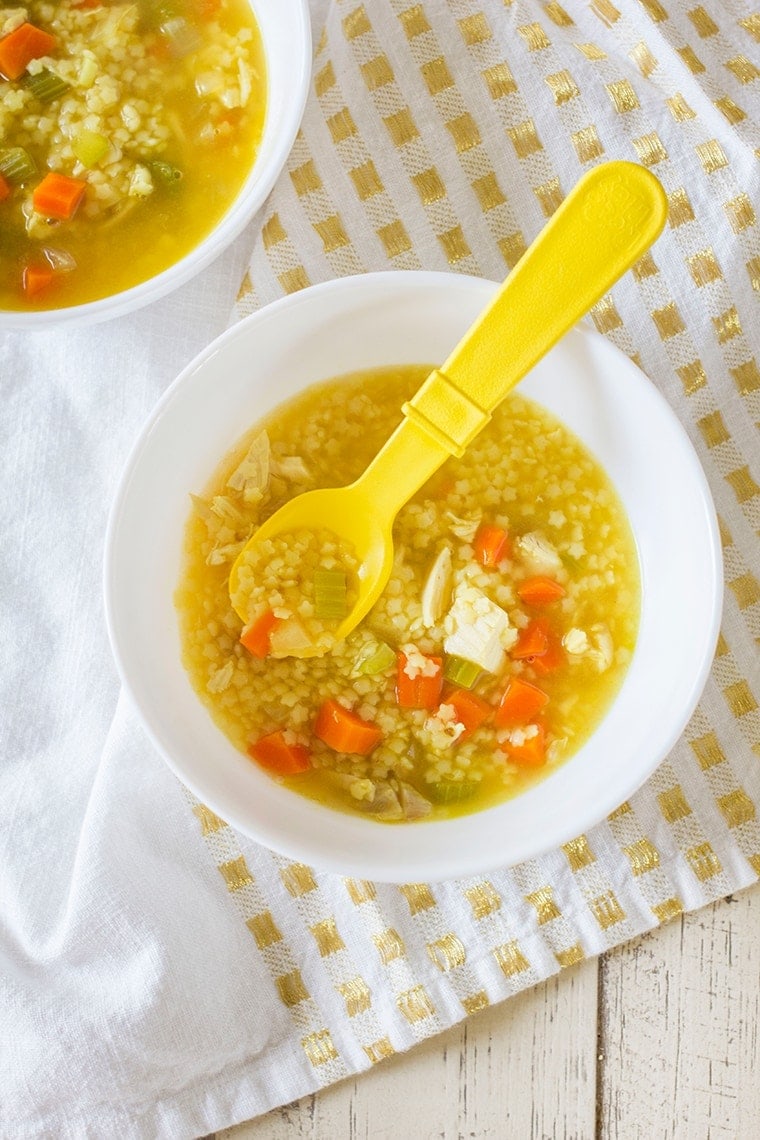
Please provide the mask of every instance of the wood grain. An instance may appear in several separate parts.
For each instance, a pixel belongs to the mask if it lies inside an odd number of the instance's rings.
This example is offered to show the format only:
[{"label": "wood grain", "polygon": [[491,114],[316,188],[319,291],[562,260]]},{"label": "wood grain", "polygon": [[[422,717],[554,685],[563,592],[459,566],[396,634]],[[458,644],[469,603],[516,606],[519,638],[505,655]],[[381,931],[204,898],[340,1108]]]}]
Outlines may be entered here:
[{"label": "wood grain", "polygon": [[587,962],[468,1021],[359,1077],[218,1135],[217,1140],[758,1140],[760,1131],[760,885],[682,918],[607,954],[599,963]]},{"label": "wood grain", "polygon": [[551,1137],[560,1140],[583,1140],[594,1135],[595,1089],[597,963],[588,961],[529,991],[471,1017],[455,1028],[364,1074],[252,1122],[218,1134],[220,1140],[458,1140],[462,1137],[495,1140]]},{"label": "wood grain", "polygon": [[760,1103],[758,1026],[760,1022],[760,892],[755,888],[707,907],[607,954],[600,964],[600,1043],[598,1135],[613,1140],[670,1140],[679,1136],[723,1140],[755,1140],[760,1134]]}]

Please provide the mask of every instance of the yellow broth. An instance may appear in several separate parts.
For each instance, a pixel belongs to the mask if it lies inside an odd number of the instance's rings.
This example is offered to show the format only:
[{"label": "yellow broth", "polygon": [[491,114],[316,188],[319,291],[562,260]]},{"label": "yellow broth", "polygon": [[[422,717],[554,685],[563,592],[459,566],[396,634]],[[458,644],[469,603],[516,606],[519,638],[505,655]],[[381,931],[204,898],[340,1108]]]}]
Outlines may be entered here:
[{"label": "yellow broth", "polygon": [[[580,441],[540,406],[513,394],[461,459],[450,459],[399,514],[394,532],[396,555],[393,573],[381,599],[356,631],[324,656],[307,659],[254,657],[239,642],[244,625],[232,608],[228,591],[229,569],[248,536],[285,501],[306,489],[346,484],[358,476],[400,420],[400,408],[430,369],[414,366],[361,373],[313,387],[259,423],[222,462],[195,505],[186,529],[184,570],[176,595],[184,662],[197,693],[222,731],[243,752],[266,735],[284,730],[309,756],[309,770],[284,779],[293,790],[335,808],[391,822],[408,818],[440,818],[477,811],[522,792],[570,757],[595,729],[617,692],[633,651],[638,626],[639,586],[635,546],[622,506],[606,474]],[[472,605],[508,617],[508,630],[500,626],[500,665],[491,671],[482,668],[470,692],[490,710],[485,723],[451,741],[451,717],[444,709],[453,686],[445,681],[438,708],[410,709],[397,704],[399,652],[447,661],[460,630],[452,616]],[[367,755],[343,754],[326,745],[313,731],[324,700],[335,700],[381,731],[382,741]],[[526,724],[494,724],[502,697],[513,677],[540,688],[549,703]],[[453,556],[448,596],[437,615],[422,601],[433,563],[444,546]],[[547,672],[548,657],[520,658],[519,647],[539,620],[548,630],[557,660]],[[508,549],[495,566],[482,565],[476,552],[486,525],[508,531]],[[519,597],[528,580],[550,577],[564,593],[551,603],[530,606]],[[380,644],[389,647],[394,662],[378,674],[366,675],[362,664]],[[527,767],[522,755],[539,734],[545,751],[542,764]],[[268,449],[266,469],[249,457]],[[413,806],[398,813],[401,798]]]},{"label": "yellow broth", "polygon": [[[59,308],[96,300],[130,288],[166,270],[197,246],[231,207],[253,165],[263,130],[266,101],[266,68],[260,35],[247,0],[155,0],[119,4],[95,0],[78,5],[69,0],[54,5],[33,0],[26,5],[27,22],[56,37],[50,56],[30,62],[18,80],[0,80],[0,171],[4,156],[22,147],[37,169],[20,181],[6,180],[7,197],[0,201],[0,307],[14,310]],[[71,219],[49,218],[34,210],[34,190],[49,170],[86,183],[83,199]],[[68,86],[50,102],[36,97],[28,82],[42,68]],[[29,266],[46,275],[39,291],[29,287]],[[5,12],[0,9],[1,39]]]}]

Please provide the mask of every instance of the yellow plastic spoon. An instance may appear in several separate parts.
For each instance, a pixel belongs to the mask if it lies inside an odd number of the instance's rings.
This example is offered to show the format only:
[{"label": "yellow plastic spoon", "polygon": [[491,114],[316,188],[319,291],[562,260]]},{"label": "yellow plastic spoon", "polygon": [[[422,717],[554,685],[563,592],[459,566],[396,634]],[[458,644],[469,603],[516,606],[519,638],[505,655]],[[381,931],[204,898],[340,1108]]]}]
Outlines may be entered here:
[{"label": "yellow plastic spoon", "polygon": [[[661,232],[667,217],[667,198],[658,180],[645,167],[617,160],[597,167],[581,178],[507,278],[497,295],[443,364],[429,375],[413,398],[403,406],[404,419],[362,475],[350,486],[305,492],[284,505],[257,530],[235,562],[230,575],[230,593],[234,600],[241,563],[250,545],[285,531],[326,529],[352,544],[360,563],[357,602],[336,631],[336,639],[345,638],[375,604],[389,577],[393,561],[392,527],[397,512],[451,455],[461,456],[507,394],[553,346],[645,252]],[[313,657],[318,650],[308,649],[293,655]]]}]

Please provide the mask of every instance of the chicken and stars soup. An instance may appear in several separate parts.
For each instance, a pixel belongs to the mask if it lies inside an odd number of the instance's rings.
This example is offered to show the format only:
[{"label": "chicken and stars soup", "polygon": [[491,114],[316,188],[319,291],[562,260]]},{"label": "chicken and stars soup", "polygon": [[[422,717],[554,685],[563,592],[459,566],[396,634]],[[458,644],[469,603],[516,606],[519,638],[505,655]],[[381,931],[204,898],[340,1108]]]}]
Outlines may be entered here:
[{"label": "chicken and stars soup", "polygon": [[[186,531],[184,571],[176,595],[185,667],[202,702],[234,745],[287,787],[332,807],[388,823],[435,819],[480,810],[523,791],[571,756],[600,722],[620,686],[635,645],[639,611],[638,563],[624,508],[604,471],[582,443],[548,412],[520,395],[511,395],[461,458],[450,458],[401,511],[394,526],[395,562],[383,595],[355,630],[339,641],[334,633],[353,605],[357,567],[353,552],[328,532],[295,532],[246,549],[235,598],[230,598],[230,569],[259,525],[288,500],[307,489],[348,484],[360,475],[399,422],[401,408],[430,370],[408,366],[362,373],[315,386],[280,408],[249,432],[194,501]],[[309,644],[320,649],[317,656],[298,656]]]}]

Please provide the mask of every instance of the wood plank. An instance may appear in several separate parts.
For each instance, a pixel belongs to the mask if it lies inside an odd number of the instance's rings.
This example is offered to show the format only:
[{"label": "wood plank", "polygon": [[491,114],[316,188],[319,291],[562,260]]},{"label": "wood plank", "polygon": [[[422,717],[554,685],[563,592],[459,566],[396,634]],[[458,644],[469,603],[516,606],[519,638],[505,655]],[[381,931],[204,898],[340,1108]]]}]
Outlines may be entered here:
[{"label": "wood plank", "polygon": [[757,1140],[760,1117],[760,1085],[757,1081],[760,1053],[758,1030],[760,1018],[760,886],[704,908],[607,954],[600,966],[600,1048],[598,1137],[632,1140],[669,1140],[682,1136],[727,1140]]},{"label": "wood plank", "polygon": [[218,1140],[418,1140],[458,1140],[462,1137],[475,1137],[479,1140],[544,1140],[586,1140],[594,1135],[596,1100],[597,1008],[597,962],[590,961],[573,968],[535,988],[467,1019],[464,1023],[361,1075],[248,1123],[218,1134]]}]

